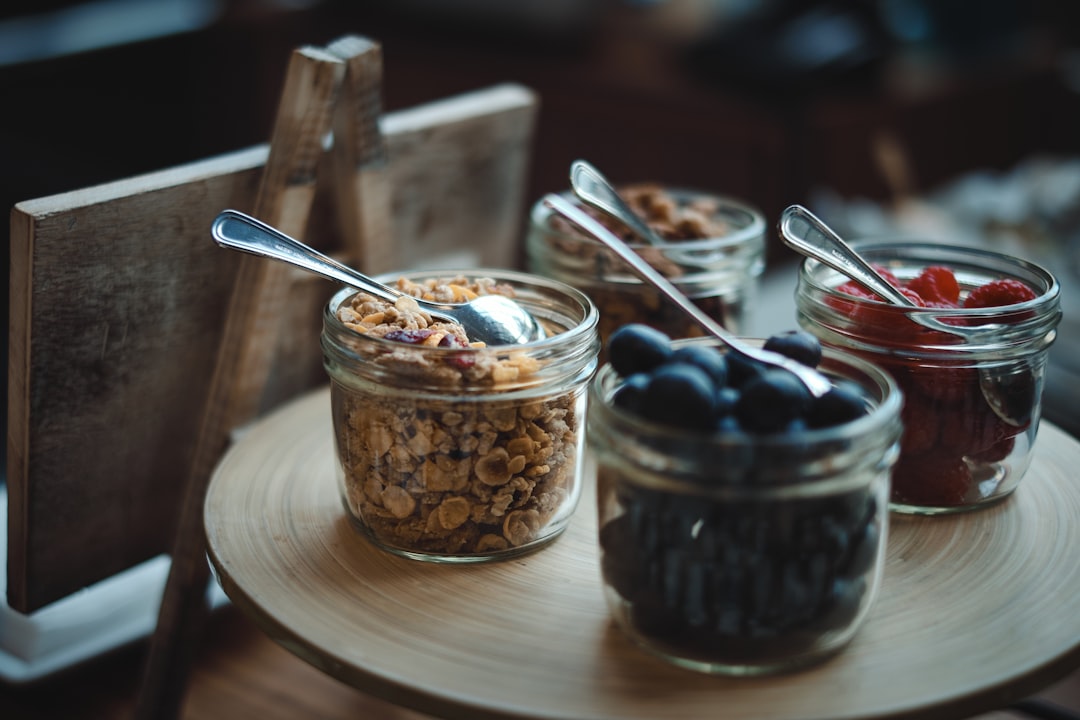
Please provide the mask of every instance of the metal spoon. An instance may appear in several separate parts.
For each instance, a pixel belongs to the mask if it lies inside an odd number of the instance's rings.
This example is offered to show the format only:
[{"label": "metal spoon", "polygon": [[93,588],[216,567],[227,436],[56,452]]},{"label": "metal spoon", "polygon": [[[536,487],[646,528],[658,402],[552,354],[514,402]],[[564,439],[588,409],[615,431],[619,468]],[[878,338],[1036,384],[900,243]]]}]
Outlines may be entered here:
[{"label": "metal spoon", "polygon": [[570,184],[576,195],[585,203],[615,218],[627,226],[640,238],[652,245],[662,245],[666,242],[638,215],[634,212],[618,193],[613,186],[594,166],[583,160],[576,160],[571,164],[570,177]]},{"label": "metal spoon", "polygon": [[[779,234],[785,244],[803,255],[817,260],[839,272],[894,304],[907,307],[920,307],[884,279],[872,266],[812,212],[800,205],[791,205],[783,211],[778,226]],[[993,370],[979,369],[980,390],[991,408],[1005,423],[1023,427],[1030,421],[1032,401],[1024,387],[1035,388],[1034,382],[1019,372],[1027,368],[1015,365]],[[993,336],[1000,328],[1000,324],[987,324],[972,328],[947,324],[929,314],[911,312],[910,319],[929,329],[964,338],[967,342],[976,343],[984,338]]]},{"label": "metal spoon", "polygon": [[[892,304],[915,308],[919,306],[887,281],[879,272],[826,224],[806,208],[800,205],[791,205],[782,212],[778,227],[780,237],[786,245],[803,255],[817,260],[843,274],[866,289],[879,295]],[[909,316],[913,321],[930,329],[968,339],[987,337],[1000,329],[1001,324],[984,324],[974,328],[958,325],[950,325],[934,317],[931,310],[925,313],[913,313]]]},{"label": "metal spoon", "polygon": [[785,244],[803,255],[817,260],[850,278],[868,290],[879,295],[894,304],[915,307],[915,303],[893,286],[869,263],[856,252],[830,228],[809,210],[801,205],[791,205],[782,212],[779,224],[779,233]]},{"label": "metal spoon", "polygon": [[671,301],[675,303],[704,329],[725,344],[732,351],[747,358],[786,369],[794,374],[816,398],[828,393],[832,386],[829,380],[817,371],[780,354],[754,347],[741,341],[699,308],[666,278],[636,253],[618,237],[597,221],[572,203],[555,194],[547,194],[543,200],[546,205],[610,248],[644,280],[651,284]]},{"label": "metal spoon", "polygon": [[[346,266],[272,227],[250,216],[235,210],[224,210],[214,220],[211,230],[214,239],[220,246],[288,263],[351,287],[359,289],[392,303],[405,294],[382,284],[355,270]],[[470,339],[490,345],[522,344],[545,338],[546,333],[536,318],[517,302],[504,295],[482,295],[466,303],[439,303],[416,299],[421,308],[437,319],[460,324]]]}]

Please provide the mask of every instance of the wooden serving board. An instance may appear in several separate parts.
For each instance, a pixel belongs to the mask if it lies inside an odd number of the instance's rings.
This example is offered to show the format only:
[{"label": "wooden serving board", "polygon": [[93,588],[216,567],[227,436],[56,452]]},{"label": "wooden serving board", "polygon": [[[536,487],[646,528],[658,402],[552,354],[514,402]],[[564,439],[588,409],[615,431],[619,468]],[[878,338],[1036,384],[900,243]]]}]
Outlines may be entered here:
[{"label": "wooden serving board", "polygon": [[[269,149],[262,146],[118,182],[20,203],[12,210],[9,347],[8,467],[9,519],[7,600],[14,609],[26,613],[160,553],[168,553],[222,332],[225,311],[241,256],[216,247],[208,232],[213,218],[226,207],[251,212]],[[538,98],[525,86],[506,84],[383,115],[379,124],[386,146],[386,163],[379,176],[387,183],[393,236],[372,271],[445,265],[514,267],[517,261]],[[322,306],[335,288],[324,280],[296,272],[281,321],[279,348],[261,406],[263,410],[325,381],[318,342]],[[340,248],[332,189],[321,184],[305,241],[329,253]]]},{"label": "wooden serving board", "polygon": [[351,524],[337,492],[328,390],[308,394],[258,423],[228,452],[212,478],[204,514],[211,560],[226,594],[280,644],[318,668],[369,693],[419,711],[452,718],[800,718],[969,717],[1032,694],[1080,666],[1080,576],[1074,550],[1080,542],[1080,486],[1074,482],[1080,444],[1048,422],[1042,425],[1031,470],[1012,499],[969,514],[927,518],[893,517],[882,590],[866,624],[843,653],[815,668],[771,678],[744,679],[708,676],[670,666],[633,646],[609,619],[601,591],[596,535],[595,496],[590,482],[568,531],[552,545],[526,557],[484,565],[446,566],[407,560],[373,548]]}]

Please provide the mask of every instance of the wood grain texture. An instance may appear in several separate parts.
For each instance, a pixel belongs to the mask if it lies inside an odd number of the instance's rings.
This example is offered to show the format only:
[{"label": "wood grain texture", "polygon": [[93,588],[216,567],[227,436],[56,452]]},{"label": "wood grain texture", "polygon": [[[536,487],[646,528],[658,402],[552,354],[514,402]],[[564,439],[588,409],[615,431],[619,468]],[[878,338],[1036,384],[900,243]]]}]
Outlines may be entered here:
[{"label": "wood grain texture", "polygon": [[104,186],[18,205],[13,214],[11,287],[8,471],[9,510],[8,603],[24,613],[167,550],[176,524],[178,503],[196,437],[224,319],[224,309],[240,257],[225,256],[206,239],[210,223],[222,204],[249,205],[255,193],[266,151],[252,151],[203,167],[164,173],[138,182]]},{"label": "wood grain texture", "polygon": [[[232,289],[193,455],[183,487],[179,518],[171,548],[172,560],[146,665],[136,716],[148,720],[162,720],[178,717],[194,651],[208,610],[205,601],[208,579],[201,511],[211,471],[227,447],[233,429],[255,418],[261,394],[269,379],[281,328],[280,321],[288,295],[288,275],[283,264],[265,262],[253,256],[242,258]],[[255,202],[254,214],[289,234],[298,235],[305,231],[315,195],[316,171],[345,68],[342,60],[317,48],[296,49],[289,60],[269,150]]]},{"label": "wood grain texture", "polygon": [[[183,713],[183,720],[430,720],[430,715],[418,713],[363,693],[318,670],[274,642],[239,609],[228,605],[211,615],[193,667]],[[63,674],[26,685],[0,685],[0,717],[15,720],[130,720],[143,646],[137,645],[99,658]],[[1080,671],[1071,675],[1030,700],[1054,704],[1075,714],[1080,713]],[[1030,714],[1004,710],[974,717],[967,720],[1033,720]],[[723,718],[723,711],[715,709],[706,717]]]},{"label": "wood grain texture", "polygon": [[345,81],[335,115],[334,130],[334,150],[331,154],[333,182],[342,244],[354,267],[373,275],[393,270],[397,261],[392,232],[386,146],[379,124],[382,114],[382,48],[377,42],[358,36],[344,36],[326,47],[346,63]]},{"label": "wood grain texture", "polygon": [[418,711],[454,718],[700,718],[801,718],[964,717],[1002,707],[1051,683],[1080,666],[1080,580],[1073,551],[1080,539],[1080,487],[1073,480],[1080,443],[1044,422],[1031,469],[1015,495],[1003,504],[968,514],[933,518],[893,518],[883,587],[870,617],[848,649],[824,664],[795,674],[759,679],[711,677],[672,667],[634,647],[609,620],[601,594],[596,543],[595,497],[589,485],[567,533],[544,550],[512,561],[459,567],[412,562],[374,549],[351,525],[337,492],[328,390],[317,390],[257,423],[225,456],[210,485],[205,511],[209,553],[223,587],[233,600],[282,645],[320,669],[367,692]]},{"label": "wood grain texture", "polygon": [[[261,145],[203,161],[98,186],[19,203],[12,212],[9,353],[8,491],[9,495],[8,603],[26,613],[155,555],[169,551],[231,293],[243,257],[214,246],[208,230],[216,214],[229,207],[250,211],[256,198],[270,146]],[[500,85],[383,116],[398,267],[405,269],[425,260],[468,257],[488,266],[509,265],[519,243],[527,164],[537,103],[535,93],[520,85]],[[317,341],[322,307],[334,289],[331,284],[295,273],[269,380],[259,404],[260,413],[325,380]],[[318,180],[315,211],[303,240],[329,253],[340,246],[333,216],[318,201],[332,192]],[[438,159],[427,172],[425,158]]]},{"label": "wood grain texture", "polygon": [[[486,95],[458,96],[382,117],[381,129],[389,141],[393,194],[391,199],[394,253],[381,261],[389,268],[418,267],[516,267],[526,215],[524,179],[529,169],[539,100],[532,92],[512,83],[493,87]],[[481,130],[475,119],[478,113],[488,117]]]}]

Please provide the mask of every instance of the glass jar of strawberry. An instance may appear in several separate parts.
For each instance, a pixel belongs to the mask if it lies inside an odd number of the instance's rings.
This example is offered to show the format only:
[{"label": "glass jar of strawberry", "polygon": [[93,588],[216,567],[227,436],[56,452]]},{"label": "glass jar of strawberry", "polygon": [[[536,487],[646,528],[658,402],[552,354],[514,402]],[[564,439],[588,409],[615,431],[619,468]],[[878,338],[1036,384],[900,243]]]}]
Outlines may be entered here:
[{"label": "glass jar of strawberry", "polygon": [[915,242],[852,243],[883,276],[915,302],[917,307],[892,306],[816,260],[808,259],[801,264],[796,292],[799,324],[819,337],[823,344],[857,353],[888,370],[904,393],[902,454],[894,470],[890,504],[893,511],[923,514],[949,513],[976,508],[1006,498],[1016,489],[1029,464],[1038,429],[1047,355],[1060,320],[1060,285],[1050,272],[1025,260],[982,249]]}]

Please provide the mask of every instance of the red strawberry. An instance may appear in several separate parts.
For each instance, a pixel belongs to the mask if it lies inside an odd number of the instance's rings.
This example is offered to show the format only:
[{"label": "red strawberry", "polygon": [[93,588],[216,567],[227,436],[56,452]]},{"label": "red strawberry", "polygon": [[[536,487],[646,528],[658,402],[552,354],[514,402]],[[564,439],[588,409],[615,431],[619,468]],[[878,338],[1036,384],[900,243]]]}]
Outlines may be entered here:
[{"label": "red strawberry", "polygon": [[851,296],[863,299],[868,299],[881,300],[880,297],[866,289],[861,285],[851,279],[836,287],[837,291]]},{"label": "red strawberry", "polygon": [[999,279],[987,283],[972,290],[962,305],[966,308],[976,308],[997,307],[1014,304],[1034,299],[1038,297],[1033,290],[1021,281],[1013,279]]},{"label": "red strawberry", "polygon": [[988,463],[1001,462],[1007,458],[1014,448],[1016,435],[1010,435],[1002,438],[993,445],[986,449],[972,455],[972,459],[979,462]]},{"label": "red strawberry", "polygon": [[919,275],[908,282],[907,287],[917,293],[924,301],[927,306],[934,307],[957,307],[959,300],[960,289],[954,273],[950,268],[942,266],[928,266],[921,271]]},{"label": "red strawberry", "polygon": [[918,307],[926,307],[927,303],[917,292],[905,287],[900,287],[900,292],[910,300]]},{"label": "red strawberry", "polygon": [[[884,343],[895,344],[910,344],[918,334],[925,332],[922,326],[913,323],[906,317],[904,308],[889,303],[853,282],[849,281],[837,287],[838,291],[854,299],[850,301],[834,297],[829,302],[835,309],[846,314],[860,327],[859,331],[875,337]],[[904,288],[898,288],[918,306],[923,306],[923,302],[914,292]]]},{"label": "red strawberry", "polygon": [[981,408],[977,405],[968,407],[956,406],[943,408],[937,413],[941,429],[940,437],[941,449],[949,451],[953,456],[978,456],[985,452],[992,453],[991,449],[1004,439],[1013,437],[1019,432],[1017,428],[1005,424],[985,404]]},{"label": "red strawberry", "polygon": [[883,266],[876,264],[872,264],[873,267],[879,275],[896,288],[902,287],[901,281],[889,270]]},{"label": "red strawberry", "polygon": [[894,468],[891,499],[900,503],[925,506],[948,507],[962,505],[973,481],[970,470],[963,460],[954,456],[930,454],[918,456],[902,456]]},{"label": "red strawberry", "polygon": [[[886,302],[881,296],[868,290],[853,280],[849,280],[835,288],[840,292],[857,297],[865,299],[870,299],[882,302]],[[876,270],[881,277],[894,287],[903,291],[903,285],[897,277],[890,271],[882,266],[874,264],[872,267]]]},{"label": "red strawberry", "polygon": [[936,365],[918,365],[913,363],[899,367],[894,373],[894,377],[905,376],[905,393],[917,393],[928,399],[934,413],[952,407],[984,409],[984,402],[979,387],[979,376],[977,370],[967,367]]},{"label": "red strawberry", "polygon": [[917,454],[927,452],[937,446],[939,431],[938,415],[933,410],[932,404],[928,403],[926,399],[914,394],[906,395],[901,417],[904,429],[901,443],[902,453],[907,454]]}]

